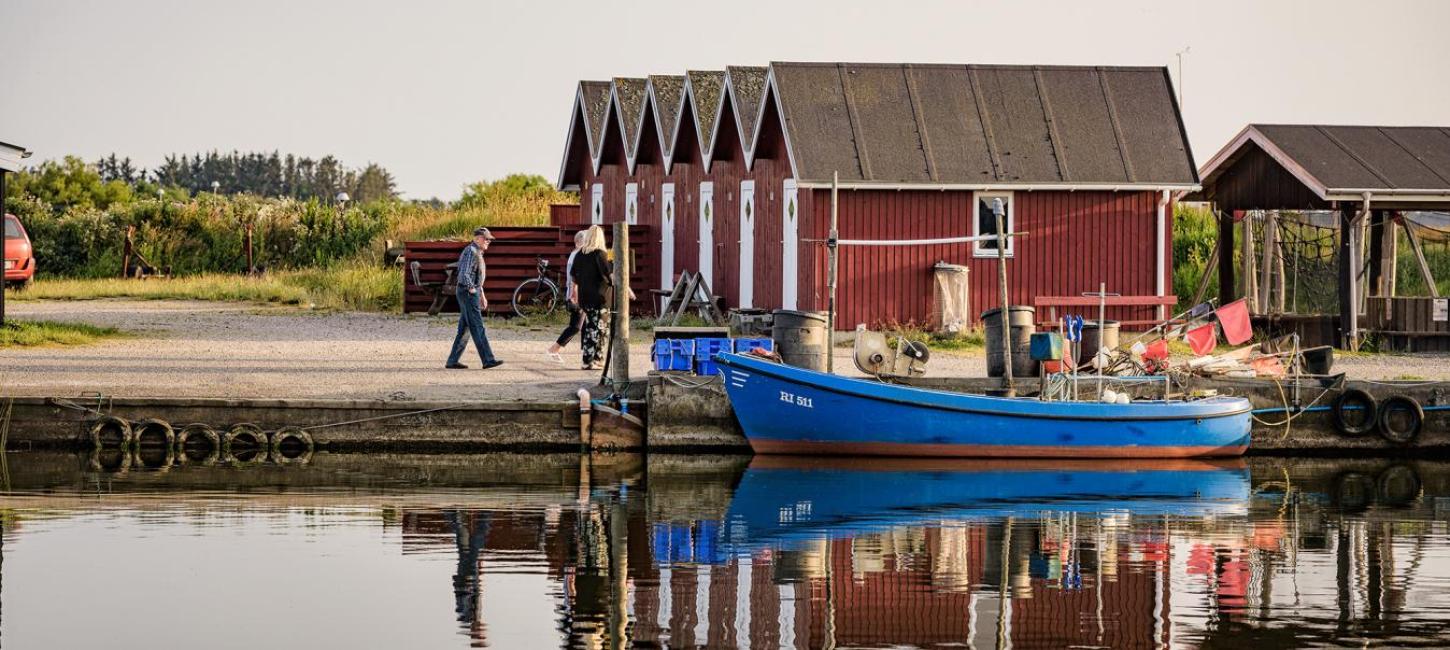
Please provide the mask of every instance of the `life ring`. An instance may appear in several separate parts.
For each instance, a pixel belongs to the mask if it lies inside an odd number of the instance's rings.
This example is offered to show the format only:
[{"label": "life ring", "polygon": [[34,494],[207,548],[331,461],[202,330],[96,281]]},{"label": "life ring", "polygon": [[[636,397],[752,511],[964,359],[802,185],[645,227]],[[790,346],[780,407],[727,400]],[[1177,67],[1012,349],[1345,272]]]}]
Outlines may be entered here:
[{"label": "life ring", "polygon": [[101,416],[92,426],[89,433],[93,449],[100,449],[110,447],[128,448],[132,441],[132,428],[129,422],[121,418],[113,416]]},{"label": "life ring", "polygon": [[1376,479],[1376,487],[1379,504],[1393,506],[1407,506],[1419,498],[1421,490],[1421,481],[1414,469],[1405,464],[1395,464],[1380,472]]},{"label": "life ring", "polygon": [[1413,398],[1398,395],[1387,398],[1379,407],[1378,422],[1378,430],[1381,436],[1388,441],[1400,445],[1411,444],[1418,437],[1424,418],[1423,409]]},{"label": "life ring", "polygon": [[[171,425],[165,421],[157,418],[146,418],[132,426],[132,434],[136,447],[147,446],[153,446],[171,448],[175,446],[175,433]],[[161,440],[155,440],[159,436]]]},{"label": "life ring", "polygon": [[309,433],[298,427],[286,427],[273,433],[271,437],[271,456],[274,462],[281,464],[306,464],[310,459],[314,450],[314,442]]},{"label": "life ring", "polygon": [[[1376,428],[1378,417],[1378,406],[1374,397],[1364,390],[1358,389],[1346,389],[1335,400],[1332,407],[1332,415],[1335,428],[1343,435],[1355,437],[1365,435]],[[1362,421],[1358,421],[1357,415],[1363,413]]]},{"label": "life ring", "polygon": [[223,437],[222,453],[227,461],[242,465],[257,464],[266,460],[268,449],[268,441],[265,432],[255,424],[243,423],[232,426]]},{"label": "life ring", "polygon": [[184,426],[176,435],[176,452],[178,461],[182,463],[196,462],[205,465],[215,464],[219,460],[222,446],[221,436],[209,425],[202,423],[194,423]]}]

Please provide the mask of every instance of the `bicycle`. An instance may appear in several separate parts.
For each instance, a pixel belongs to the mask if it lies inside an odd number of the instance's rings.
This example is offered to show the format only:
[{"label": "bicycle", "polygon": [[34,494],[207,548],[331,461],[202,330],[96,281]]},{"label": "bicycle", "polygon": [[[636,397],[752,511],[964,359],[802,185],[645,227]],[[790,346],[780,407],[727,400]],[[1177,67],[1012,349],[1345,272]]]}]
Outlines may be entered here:
[{"label": "bicycle", "polygon": [[538,257],[536,263],[537,276],[525,280],[518,285],[512,294],[511,305],[515,314],[522,317],[546,316],[552,313],[561,301],[561,289],[548,275],[549,261],[542,257]]}]

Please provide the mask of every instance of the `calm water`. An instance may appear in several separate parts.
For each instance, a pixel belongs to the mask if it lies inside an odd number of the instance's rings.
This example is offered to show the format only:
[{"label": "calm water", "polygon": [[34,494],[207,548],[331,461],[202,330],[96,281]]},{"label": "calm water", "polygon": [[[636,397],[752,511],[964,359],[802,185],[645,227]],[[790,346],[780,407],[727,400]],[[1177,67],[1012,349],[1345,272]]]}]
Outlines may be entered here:
[{"label": "calm water", "polygon": [[13,452],[5,462],[0,510],[0,647],[459,648],[657,647],[766,648],[895,647],[1444,647],[1450,639],[1450,463],[1256,459],[1227,463],[790,462],[767,459],[547,455],[401,456],[318,455],[302,465],[148,467],[138,459]]}]

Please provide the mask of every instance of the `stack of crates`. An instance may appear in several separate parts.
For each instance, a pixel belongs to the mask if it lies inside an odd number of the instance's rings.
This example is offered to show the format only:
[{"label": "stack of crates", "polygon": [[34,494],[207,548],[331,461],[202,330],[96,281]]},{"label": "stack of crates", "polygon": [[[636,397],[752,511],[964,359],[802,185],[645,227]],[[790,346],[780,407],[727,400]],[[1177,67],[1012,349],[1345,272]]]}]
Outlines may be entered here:
[{"label": "stack of crates", "polygon": [[695,370],[697,375],[705,376],[721,374],[721,370],[714,360],[715,354],[734,352],[734,340],[727,338],[700,338],[695,340]]},{"label": "stack of crates", "polygon": [[659,371],[692,371],[696,348],[695,339],[661,339],[655,341],[652,353],[655,369]]}]

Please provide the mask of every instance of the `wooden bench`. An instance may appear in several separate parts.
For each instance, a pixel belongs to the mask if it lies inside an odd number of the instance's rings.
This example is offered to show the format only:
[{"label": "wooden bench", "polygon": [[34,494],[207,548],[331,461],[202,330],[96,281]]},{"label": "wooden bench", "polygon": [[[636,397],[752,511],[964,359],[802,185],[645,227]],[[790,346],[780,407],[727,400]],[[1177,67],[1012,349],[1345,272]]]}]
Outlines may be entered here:
[{"label": "wooden bench", "polygon": [[[1082,314],[1089,320],[1096,320],[1097,309],[1101,303],[1108,307],[1160,307],[1160,313],[1177,304],[1177,297],[1172,295],[1158,296],[1127,296],[1111,295],[1101,298],[1094,295],[1086,296],[1038,296],[1033,299],[1033,306],[1040,310],[1045,307],[1049,310],[1048,320],[1038,322],[1047,329],[1052,329],[1058,326],[1057,307],[1078,307],[1090,310],[1090,314]],[[1162,319],[1119,320],[1121,326],[1128,327],[1157,325]]]}]

